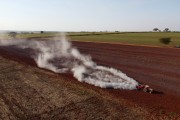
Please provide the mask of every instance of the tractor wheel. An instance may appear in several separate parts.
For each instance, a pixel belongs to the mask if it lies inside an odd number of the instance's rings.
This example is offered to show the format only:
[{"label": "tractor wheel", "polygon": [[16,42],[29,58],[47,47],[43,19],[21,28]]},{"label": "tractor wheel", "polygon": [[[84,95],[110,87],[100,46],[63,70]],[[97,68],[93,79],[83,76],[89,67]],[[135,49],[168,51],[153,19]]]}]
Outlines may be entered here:
[{"label": "tractor wheel", "polygon": [[148,92],[147,88],[145,88],[144,87],[143,92]]},{"label": "tractor wheel", "polygon": [[149,92],[150,94],[153,93],[153,89],[149,89]]}]

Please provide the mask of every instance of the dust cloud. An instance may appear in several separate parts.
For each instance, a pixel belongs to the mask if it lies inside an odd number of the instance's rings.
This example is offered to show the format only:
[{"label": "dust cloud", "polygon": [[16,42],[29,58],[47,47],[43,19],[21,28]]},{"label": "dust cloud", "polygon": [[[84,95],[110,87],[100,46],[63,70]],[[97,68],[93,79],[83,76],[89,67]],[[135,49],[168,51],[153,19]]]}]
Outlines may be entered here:
[{"label": "dust cloud", "polygon": [[119,70],[117,70],[113,68],[109,68],[104,66],[100,66],[96,64],[96,63],[92,61],[91,56],[82,54],[74,47],[72,45],[67,39],[65,33],[61,33],[61,35],[59,35],[52,40],[37,40],[33,39],[29,40],[25,39],[13,39],[7,40],[1,39],[0,42],[0,46],[15,46],[21,49],[25,49],[29,48],[37,53],[33,56],[31,56],[36,62],[38,67],[47,69],[52,71],[56,73],[72,73],[75,78],[79,81],[81,82],[85,82],[89,84],[103,88],[124,89],[132,90],[135,89],[138,84],[134,79],[129,77],[125,74]]}]

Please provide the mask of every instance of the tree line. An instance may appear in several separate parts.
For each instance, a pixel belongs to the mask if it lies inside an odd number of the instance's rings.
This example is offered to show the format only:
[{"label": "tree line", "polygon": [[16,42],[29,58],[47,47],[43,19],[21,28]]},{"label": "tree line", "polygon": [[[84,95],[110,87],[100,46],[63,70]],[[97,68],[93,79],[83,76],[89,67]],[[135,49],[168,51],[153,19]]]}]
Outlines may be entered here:
[{"label": "tree line", "polygon": [[162,31],[158,28],[154,28],[153,31],[155,32],[171,32],[169,28],[166,28]]}]

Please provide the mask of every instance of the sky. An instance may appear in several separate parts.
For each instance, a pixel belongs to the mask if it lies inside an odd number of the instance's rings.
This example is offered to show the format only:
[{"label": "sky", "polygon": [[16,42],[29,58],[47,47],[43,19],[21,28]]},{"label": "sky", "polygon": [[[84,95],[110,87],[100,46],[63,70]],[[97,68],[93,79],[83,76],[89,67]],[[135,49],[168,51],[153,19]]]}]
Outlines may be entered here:
[{"label": "sky", "polygon": [[158,28],[162,30],[166,28],[175,31],[180,31],[180,0],[0,0],[0,30],[9,30],[32,31],[93,31],[150,31],[154,28]]}]

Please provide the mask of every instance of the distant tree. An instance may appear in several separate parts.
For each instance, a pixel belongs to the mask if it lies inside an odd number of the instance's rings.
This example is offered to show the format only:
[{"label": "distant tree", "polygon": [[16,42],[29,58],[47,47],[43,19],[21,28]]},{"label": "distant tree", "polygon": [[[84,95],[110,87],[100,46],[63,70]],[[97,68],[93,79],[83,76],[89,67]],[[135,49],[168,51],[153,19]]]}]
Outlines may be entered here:
[{"label": "distant tree", "polygon": [[45,31],[40,31],[41,34],[45,33],[43,32]]},{"label": "distant tree", "polygon": [[17,34],[16,32],[10,32],[8,36],[9,36],[13,38],[14,38],[18,35]]},{"label": "distant tree", "polygon": [[164,31],[165,32],[170,32],[169,28],[165,28]]},{"label": "distant tree", "polygon": [[159,39],[161,43],[165,44],[169,44],[171,42],[171,38],[162,38],[160,39]]},{"label": "distant tree", "polygon": [[153,31],[156,32],[160,30],[158,28],[154,28]]}]

